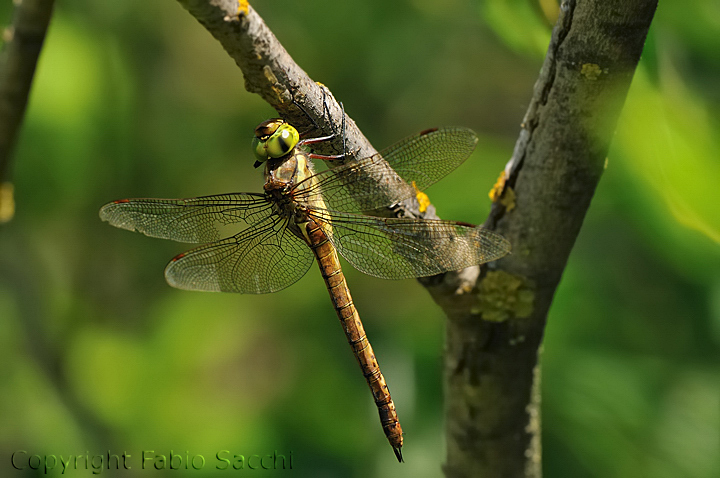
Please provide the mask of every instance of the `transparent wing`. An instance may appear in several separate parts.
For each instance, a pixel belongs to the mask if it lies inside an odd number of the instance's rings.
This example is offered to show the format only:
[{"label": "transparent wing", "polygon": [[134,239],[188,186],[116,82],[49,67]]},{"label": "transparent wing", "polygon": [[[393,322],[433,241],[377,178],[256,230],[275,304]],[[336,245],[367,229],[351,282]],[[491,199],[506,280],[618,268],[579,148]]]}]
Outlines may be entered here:
[{"label": "transparent wing", "polygon": [[429,276],[452,270],[456,270],[498,259],[510,252],[510,244],[505,238],[489,230],[448,221],[399,218],[386,218],[324,211],[318,210],[311,213],[314,217],[332,225],[330,239],[341,255],[357,269],[369,275],[389,279],[400,279]]},{"label": "transparent wing", "polygon": [[235,236],[195,248],[174,258],[165,269],[166,280],[171,286],[188,290],[215,291],[259,294],[279,291],[300,279],[307,271],[313,261],[313,254],[306,244],[288,229],[287,220],[276,216],[271,216],[249,227]]},{"label": "transparent wing", "polygon": [[418,190],[424,190],[451,172],[466,160],[473,153],[478,141],[477,135],[471,129],[459,127],[452,127],[427,130],[416,135],[404,139],[380,152],[381,155],[406,182],[414,182]]},{"label": "transparent wing", "polygon": [[473,131],[465,128],[446,128],[427,131],[405,139],[376,155],[329,170],[320,172],[313,177],[298,184],[293,192],[300,201],[312,204],[317,202],[317,197],[321,194],[328,209],[341,211],[356,212],[370,211],[396,203],[415,195],[416,191],[412,183],[421,191],[442,178],[468,158],[476,146],[477,137]]},{"label": "transparent wing", "polygon": [[272,214],[271,205],[263,195],[250,193],[235,193],[184,199],[128,199],[111,202],[102,207],[99,214],[101,219],[116,227],[139,232],[149,236],[189,243],[198,243],[211,242],[237,232],[237,227],[229,233],[226,226],[241,223],[252,224],[268,217]]}]

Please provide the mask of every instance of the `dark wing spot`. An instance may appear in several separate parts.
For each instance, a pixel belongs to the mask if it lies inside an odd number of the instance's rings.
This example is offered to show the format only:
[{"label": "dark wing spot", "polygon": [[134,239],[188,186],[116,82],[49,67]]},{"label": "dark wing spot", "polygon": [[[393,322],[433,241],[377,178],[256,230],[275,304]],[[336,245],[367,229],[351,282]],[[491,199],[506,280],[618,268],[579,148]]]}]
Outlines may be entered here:
[{"label": "dark wing spot", "polygon": [[422,132],[419,133],[419,136],[425,135],[439,130],[438,129],[437,127],[433,127],[435,128],[430,128],[422,131]]}]

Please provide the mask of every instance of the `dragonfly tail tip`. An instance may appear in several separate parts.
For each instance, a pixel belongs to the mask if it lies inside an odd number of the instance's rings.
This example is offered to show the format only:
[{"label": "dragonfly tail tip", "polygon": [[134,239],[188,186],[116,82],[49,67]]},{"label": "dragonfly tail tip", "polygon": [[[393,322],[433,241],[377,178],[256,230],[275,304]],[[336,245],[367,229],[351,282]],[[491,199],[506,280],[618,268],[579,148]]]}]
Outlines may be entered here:
[{"label": "dragonfly tail tip", "polygon": [[393,447],[393,450],[397,459],[399,463],[403,463],[404,461],[402,454],[402,452],[401,447]]}]

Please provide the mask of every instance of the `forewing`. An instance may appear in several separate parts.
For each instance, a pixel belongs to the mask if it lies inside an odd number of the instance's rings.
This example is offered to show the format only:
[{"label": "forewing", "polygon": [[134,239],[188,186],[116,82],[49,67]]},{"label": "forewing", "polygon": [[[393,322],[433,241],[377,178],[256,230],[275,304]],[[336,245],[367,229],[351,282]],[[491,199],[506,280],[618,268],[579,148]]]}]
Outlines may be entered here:
[{"label": "forewing", "polygon": [[471,130],[464,128],[445,128],[433,130],[408,138],[373,156],[322,172],[296,186],[295,195],[300,201],[311,204],[318,202],[317,197],[322,195],[327,208],[335,211],[364,212],[388,206],[414,196],[418,190],[423,190],[446,175],[464,161],[473,151],[477,142],[477,136]]},{"label": "forewing", "polygon": [[477,135],[471,129],[459,127],[452,127],[427,130],[417,135],[406,138],[395,144],[381,151],[380,154],[401,177],[409,183],[413,181],[419,190],[423,190],[438,181],[460,165],[473,153],[478,141]]},{"label": "forewing", "polygon": [[322,211],[315,211],[311,214],[320,220],[331,224],[330,239],[340,254],[357,269],[369,275],[389,279],[400,279],[429,276],[480,264],[501,258],[510,251],[510,244],[506,239],[490,230],[442,220],[425,220],[402,218],[387,218]]},{"label": "forewing", "polygon": [[[369,211],[401,201],[415,194],[415,190],[396,173],[381,156],[376,155],[356,162],[351,162],[339,167],[321,172],[300,184],[294,197],[309,204],[317,203],[317,198],[321,196],[327,209],[338,211],[359,212]],[[304,183],[311,183],[307,188]]]},{"label": "forewing", "polygon": [[253,224],[272,215],[272,208],[263,195],[248,193],[235,193],[184,199],[128,199],[111,202],[102,207],[100,211],[100,218],[119,228],[140,232],[148,236],[190,243],[200,243],[211,242],[235,233],[239,229],[229,232],[227,227],[238,223]]},{"label": "forewing", "polygon": [[287,220],[273,215],[248,228],[241,233],[223,240],[195,248],[174,258],[165,269],[166,280],[171,286],[188,290],[215,291],[259,294],[279,291],[300,279],[307,271],[313,261],[313,255],[307,245],[287,228]]}]

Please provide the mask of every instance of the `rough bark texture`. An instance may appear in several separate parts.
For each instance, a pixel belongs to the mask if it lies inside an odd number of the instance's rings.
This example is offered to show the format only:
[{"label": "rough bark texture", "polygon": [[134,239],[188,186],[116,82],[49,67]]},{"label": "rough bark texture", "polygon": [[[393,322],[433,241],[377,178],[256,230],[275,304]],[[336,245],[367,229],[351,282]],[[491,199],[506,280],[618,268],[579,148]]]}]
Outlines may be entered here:
[{"label": "rough bark texture", "polygon": [[[480,271],[478,267],[421,280],[448,316],[445,369],[447,460],[444,470],[448,477],[537,477],[541,475],[538,353],[550,304],[602,171],[610,142],[656,7],[656,0],[581,0],[565,1],[513,155],[506,168],[504,181],[496,187],[496,200],[486,225],[510,239],[514,253]],[[320,135],[339,131],[342,113],[329,91],[313,82],[291,58],[251,7],[235,0],[177,0],[214,35],[243,71],[248,91],[258,93],[286,119],[302,129],[316,126]],[[347,146],[353,156],[364,157],[375,151],[351,120],[347,119]],[[330,143],[325,154],[342,152],[341,137]]]},{"label": "rough bark texture", "polygon": [[[242,71],[245,79],[245,87],[249,92],[256,93],[276,109],[281,116],[302,131],[315,130],[318,137],[337,133],[342,122],[342,110],[328,89],[316,83],[297,65],[257,13],[246,1],[228,0],[178,0],[220,43]],[[376,152],[352,120],[346,117],[346,147],[354,156],[365,157]],[[338,154],[342,152],[342,139],[317,146],[325,154]]]},{"label": "rough bark texture", "polygon": [[580,0],[564,2],[513,156],[505,170],[505,182],[496,188],[497,199],[485,225],[503,234],[513,244],[513,253],[485,269],[471,299],[462,298],[462,307],[440,286],[430,292],[448,313],[445,361],[445,383],[447,454],[445,473],[447,477],[541,477],[540,442],[540,379],[538,356],[548,310],[605,164],[606,155],[656,8],[656,0]]}]

